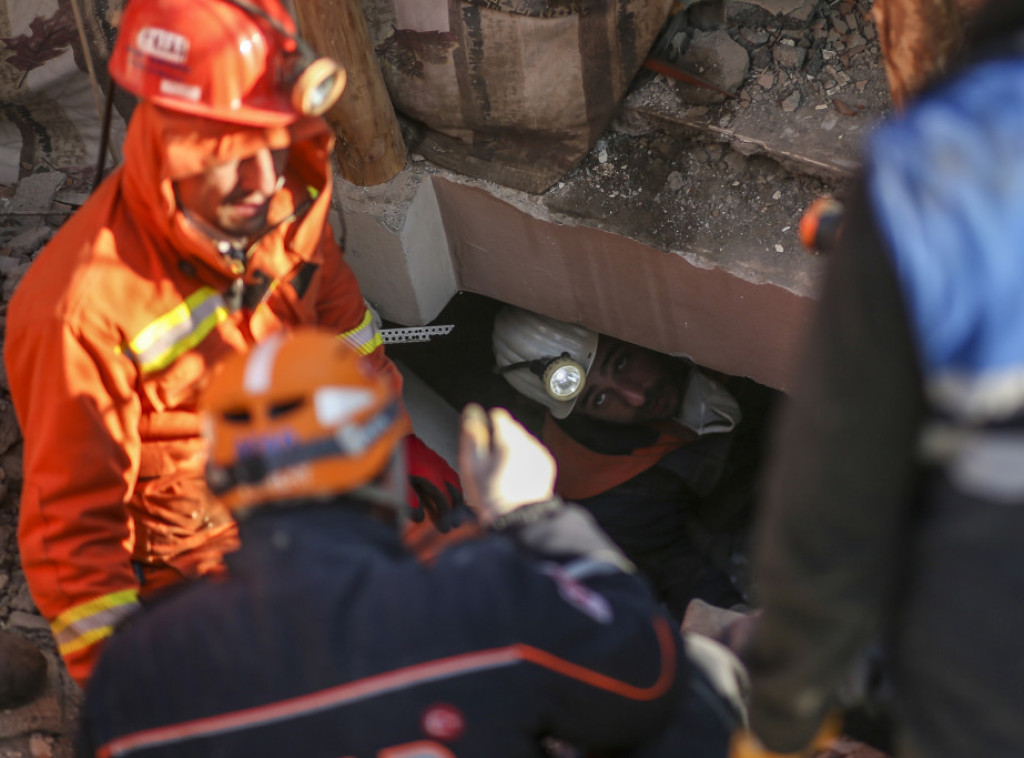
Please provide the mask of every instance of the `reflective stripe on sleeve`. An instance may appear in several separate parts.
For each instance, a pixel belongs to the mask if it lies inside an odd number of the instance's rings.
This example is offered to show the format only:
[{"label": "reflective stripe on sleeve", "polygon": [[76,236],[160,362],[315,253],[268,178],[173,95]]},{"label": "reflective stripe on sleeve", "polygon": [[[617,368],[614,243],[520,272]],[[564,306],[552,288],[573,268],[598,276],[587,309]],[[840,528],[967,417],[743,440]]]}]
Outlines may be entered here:
[{"label": "reflective stripe on sleeve", "polygon": [[210,287],[202,287],[190,295],[180,304],[148,325],[128,343],[128,348],[143,375],[164,369],[185,352],[199,344],[222,322],[228,318],[229,310],[221,294]]},{"label": "reflective stripe on sleeve", "polygon": [[140,607],[137,589],[132,588],[109,593],[73,607],[61,614],[52,622],[51,627],[61,655],[65,656],[85,648],[110,635],[117,623]]},{"label": "reflective stripe on sleeve", "polygon": [[374,323],[373,315],[370,309],[365,309],[363,317],[359,324],[350,331],[340,333],[336,336],[347,343],[362,355],[367,355],[371,353],[384,342],[381,335]]}]

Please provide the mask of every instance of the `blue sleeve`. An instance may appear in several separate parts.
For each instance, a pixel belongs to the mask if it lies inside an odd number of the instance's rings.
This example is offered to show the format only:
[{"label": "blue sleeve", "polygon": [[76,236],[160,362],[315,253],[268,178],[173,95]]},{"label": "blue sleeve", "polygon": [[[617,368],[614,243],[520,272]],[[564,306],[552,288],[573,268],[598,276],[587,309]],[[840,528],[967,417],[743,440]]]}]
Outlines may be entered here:
[{"label": "blue sleeve", "polygon": [[900,283],[925,376],[929,399],[954,416],[974,420],[1006,418],[1024,405],[1024,311],[1024,300],[1015,284],[1024,278],[1024,256],[1019,254],[1024,227],[1021,199],[1024,195],[1024,150],[1020,149],[1024,125],[1024,60],[1005,60],[984,64],[916,103],[908,113],[879,129],[869,143],[866,173],[871,208]]}]

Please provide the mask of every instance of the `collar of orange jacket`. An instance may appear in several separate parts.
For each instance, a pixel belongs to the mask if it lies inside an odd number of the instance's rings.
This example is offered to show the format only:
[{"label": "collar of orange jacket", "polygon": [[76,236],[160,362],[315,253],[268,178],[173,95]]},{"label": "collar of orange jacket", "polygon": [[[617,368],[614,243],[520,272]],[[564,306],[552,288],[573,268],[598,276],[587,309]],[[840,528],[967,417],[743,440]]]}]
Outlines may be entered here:
[{"label": "collar of orange jacket", "polygon": [[124,161],[119,170],[124,189],[123,197],[137,223],[145,223],[149,236],[168,238],[175,253],[185,259],[195,259],[223,274],[232,275],[214,241],[191,223],[177,206],[173,184],[175,180],[200,173],[215,165],[252,155],[264,147],[274,150],[291,147],[285,173],[289,185],[302,192],[278,192],[271,204],[270,218],[287,219],[305,197],[314,196],[321,211],[308,220],[307,240],[299,248],[315,243],[319,238],[330,202],[332,183],[330,152],[334,144],[334,137],[325,121],[319,118],[304,118],[286,127],[252,128],[172,112],[144,101],[136,106],[131,116],[123,147]]},{"label": "collar of orange jacket", "polygon": [[657,433],[656,441],[646,446],[640,447],[623,454],[608,454],[595,451],[576,440],[548,413],[544,419],[541,434],[541,438],[556,460],[558,469],[555,490],[564,499],[577,501],[600,494],[631,479],[656,465],[664,456],[696,438],[696,433],[675,422],[660,422],[650,428]]}]

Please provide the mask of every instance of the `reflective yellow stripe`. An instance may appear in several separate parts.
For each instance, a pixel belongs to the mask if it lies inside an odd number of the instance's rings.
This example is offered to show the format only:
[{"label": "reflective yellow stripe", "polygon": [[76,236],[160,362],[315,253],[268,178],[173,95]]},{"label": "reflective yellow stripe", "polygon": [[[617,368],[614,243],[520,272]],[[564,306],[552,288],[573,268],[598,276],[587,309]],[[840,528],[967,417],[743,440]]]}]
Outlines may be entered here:
[{"label": "reflective yellow stripe", "polygon": [[360,324],[350,331],[338,334],[337,338],[344,341],[363,355],[368,355],[384,342],[382,336],[373,323],[373,317],[370,310],[366,309]]},{"label": "reflective yellow stripe", "polygon": [[229,316],[229,311],[222,295],[211,287],[202,287],[188,297],[180,304],[148,325],[130,341],[128,347],[143,374],[161,370],[167,367],[182,354],[198,344]]},{"label": "reflective yellow stripe", "polygon": [[73,607],[63,613],[52,622],[51,628],[61,654],[66,655],[85,648],[110,635],[118,622],[139,607],[138,592],[135,588],[117,591],[91,600]]},{"label": "reflective yellow stripe", "polygon": [[62,643],[58,645],[58,651],[61,656],[66,656],[84,649],[111,635],[113,632],[114,627],[110,625],[91,630],[89,633],[82,635],[67,643]]}]

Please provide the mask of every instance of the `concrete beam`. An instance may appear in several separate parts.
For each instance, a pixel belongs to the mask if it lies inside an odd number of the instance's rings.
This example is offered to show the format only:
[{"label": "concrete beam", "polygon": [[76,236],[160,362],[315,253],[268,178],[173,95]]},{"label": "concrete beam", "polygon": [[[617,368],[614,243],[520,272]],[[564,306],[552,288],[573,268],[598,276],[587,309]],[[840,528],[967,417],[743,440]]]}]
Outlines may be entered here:
[{"label": "concrete beam", "polygon": [[686,355],[705,366],[784,390],[790,387],[797,354],[812,314],[813,298],[803,276],[797,286],[785,280],[793,271],[779,269],[775,281],[763,272],[754,280],[748,266],[732,265],[733,257],[718,258],[660,249],[619,234],[551,212],[533,196],[441,171],[409,169],[386,186],[368,189],[342,184],[337,195],[347,227],[348,258],[368,299],[385,318],[408,326],[430,323],[458,290],[475,293],[584,325],[604,333],[674,355]]},{"label": "concrete beam", "polygon": [[478,188],[435,179],[460,289],[511,303],[670,354],[688,356],[707,367],[783,389],[790,387],[795,355],[810,319],[812,298],[775,284],[751,282],[721,267],[700,265],[680,254],[662,250],[598,228],[539,219]]},{"label": "concrete beam", "polygon": [[405,325],[423,325],[434,319],[458,290],[441,213],[430,175],[406,170],[388,182],[370,187],[359,187],[339,178],[335,185],[335,206],[342,218],[340,234],[346,251],[346,260],[356,273],[364,296],[384,318]]}]

